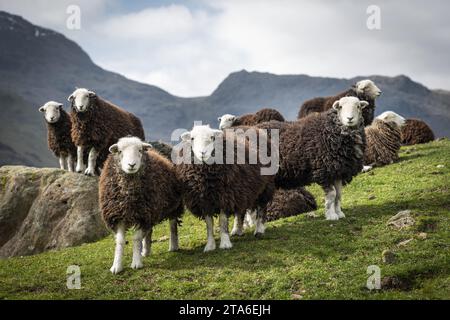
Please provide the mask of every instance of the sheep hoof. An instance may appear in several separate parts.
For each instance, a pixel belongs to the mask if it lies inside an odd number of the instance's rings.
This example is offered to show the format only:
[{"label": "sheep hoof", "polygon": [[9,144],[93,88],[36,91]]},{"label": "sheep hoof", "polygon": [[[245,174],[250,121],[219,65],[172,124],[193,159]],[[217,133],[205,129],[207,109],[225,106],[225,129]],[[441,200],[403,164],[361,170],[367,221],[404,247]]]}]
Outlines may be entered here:
[{"label": "sheep hoof", "polygon": [[373,166],[363,166],[362,172],[364,173],[367,172],[371,171],[373,168]]},{"label": "sheep hoof", "polygon": [[148,257],[150,255],[150,251],[144,250],[143,250],[141,254],[142,257]]},{"label": "sheep hoof", "polygon": [[134,269],[139,269],[143,268],[143,264],[142,261],[133,261],[131,265],[131,268]]},{"label": "sheep hoof", "polygon": [[120,273],[123,269],[123,267],[122,266],[114,265],[110,268],[110,270],[112,274],[116,274]]},{"label": "sheep hoof", "polygon": [[334,212],[332,213],[326,213],[326,220],[334,221],[339,220],[339,216],[335,213]]},{"label": "sheep hoof", "polygon": [[231,232],[231,236],[243,236],[243,234],[244,234],[242,230],[233,229]]},{"label": "sheep hoof", "polygon": [[345,218],[346,217],[344,213],[342,211],[338,211],[340,212],[337,212],[338,217],[341,218]]},{"label": "sheep hoof", "polygon": [[94,170],[89,168],[87,168],[84,173],[85,175],[90,176],[95,176],[95,168]]},{"label": "sheep hoof", "polygon": [[207,252],[212,251],[216,249],[216,245],[213,241],[213,243],[209,243],[205,246],[204,251],[205,252]]},{"label": "sheep hoof", "polygon": [[255,232],[255,235],[254,233],[255,238],[259,238],[258,239],[263,237],[264,233],[260,232]]},{"label": "sheep hoof", "polygon": [[232,244],[229,239],[223,239],[225,240],[221,241],[220,245],[220,249],[230,249],[232,248]]}]

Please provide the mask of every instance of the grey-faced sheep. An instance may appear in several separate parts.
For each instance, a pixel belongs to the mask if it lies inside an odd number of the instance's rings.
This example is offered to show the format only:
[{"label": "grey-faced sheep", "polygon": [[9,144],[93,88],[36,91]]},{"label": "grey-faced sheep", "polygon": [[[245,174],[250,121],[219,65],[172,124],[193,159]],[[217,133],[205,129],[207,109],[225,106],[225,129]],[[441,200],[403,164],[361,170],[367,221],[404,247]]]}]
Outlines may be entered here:
[{"label": "grey-faced sheep", "polygon": [[144,140],[144,131],[140,120],[132,114],[118,107],[96,95],[95,92],[82,88],[74,91],[68,98],[72,106],[71,116],[72,122],[72,139],[77,147],[77,161],[76,172],[82,172],[85,167],[83,154],[87,148],[89,150],[88,165],[84,172],[87,175],[95,175],[97,168],[101,168],[108,155],[108,147],[117,142],[119,138],[131,135]]},{"label": "grey-faced sheep", "polygon": [[237,126],[252,126],[257,124],[274,120],[277,121],[285,121],[284,117],[282,116],[280,112],[274,109],[266,108],[260,110],[253,114],[246,114],[238,117],[234,115],[229,114],[225,114],[221,117],[218,118],[219,124],[219,129],[225,129]]},{"label": "grey-faced sheep", "polygon": [[[196,126],[189,132],[185,132],[181,137],[183,141],[183,161],[177,161],[176,167],[179,179],[182,183],[183,193],[183,201],[187,208],[196,216],[206,221],[208,239],[204,251],[210,251],[216,248],[213,233],[213,216],[219,214],[219,220],[221,236],[220,248],[227,249],[232,247],[228,230],[228,219],[230,215],[239,214],[244,216],[246,209],[254,209],[258,211],[256,236],[264,232],[263,222],[267,203],[271,200],[274,187],[274,175],[261,175],[261,166],[259,162],[251,165],[248,158],[250,149],[245,139],[241,139],[232,134],[226,134],[220,130],[211,129],[208,125]],[[241,147],[245,152],[245,159],[238,164],[235,157]],[[232,146],[233,154],[226,146],[228,142]]]},{"label": "grey-faced sheep", "polygon": [[431,128],[423,121],[419,119],[407,119],[404,126],[402,128],[401,135],[402,145],[412,145],[425,143],[433,141],[435,138],[434,134]]},{"label": "grey-faced sheep", "polygon": [[114,275],[122,270],[122,257],[126,230],[132,227],[136,228],[133,240],[133,257],[131,267],[135,269],[143,267],[142,256],[150,255],[152,228],[159,223],[166,219],[170,219],[170,241],[169,250],[174,251],[178,249],[178,241],[177,228],[178,220],[183,213],[183,209],[180,186],[177,180],[173,163],[151,149],[151,145],[143,142],[138,137],[126,137],[120,139],[117,144],[112,145],[109,149],[111,153],[106,161],[100,177],[99,188],[99,198],[101,214],[105,223],[115,234],[116,245],[113,265],[110,270]]},{"label": "grey-faced sheep", "polygon": [[48,145],[49,148],[59,160],[60,167],[63,171],[66,167],[71,173],[74,169],[74,162],[76,158],[76,148],[71,138],[71,130],[72,126],[70,118],[67,112],[63,108],[63,104],[53,101],[49,101],[39,108],[39,111],[43,113],[46,121]]},{"label": "grey-faced sheep", "polygon": [[365,101],[361,101],[355,97],[344,97],[334,103],[332,109],[323,113],[315,113],[295,122],[271,122],[258,125],[257,127],[275,129],[279,129],[280,145],[279,143],[280,166],[276,178],[276,186],[289,189],[308,185],[314,182],[322,186],[325,192],[326,219],[331,220],[337,220],[345,216],[341,209],[342,186],[350,182],[363,168],[363,157],[365,146],[365,137],[362,114],[362,110],[370,104]]},{"label": "grey-faced sheep", "polygon": [[365,127],[365,132],[367,145],[364,154],[364,164],[363,172],[369,171],[375,166],[381,166],[390,164],[394,162],[398,159],[398,155],[401,145],[401,129],[405,122],[405,119],[396,113],[391,111],[386,111],[377,117],[370,126]]},{"label": "grey-faced sheep", "polygon": [[314,98],[303,103],[298,114],[298,120],[314,112],[323,112],[332,108],[334,102],[345,96],[354,96],[362,100],[369,102],[369,104],[363,111],[364,124],[367,126],[371,124],[374,118],[375,104],[375,100],[382,94],[381,90],[377,87],[373,81],[366,79],[358,82],[350,89],[334,96]]}]

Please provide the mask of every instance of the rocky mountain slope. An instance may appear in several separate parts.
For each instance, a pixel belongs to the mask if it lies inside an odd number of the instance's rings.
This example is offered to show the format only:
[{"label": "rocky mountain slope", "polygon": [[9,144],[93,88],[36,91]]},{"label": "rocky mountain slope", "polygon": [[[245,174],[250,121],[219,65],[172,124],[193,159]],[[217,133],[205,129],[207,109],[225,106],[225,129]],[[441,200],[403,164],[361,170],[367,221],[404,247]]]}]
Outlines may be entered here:
[{"label": "rocky mountain slope", "polygon": [[[2,115],[0,119],[0,164],[22,164],[40,166],[56,166],[57,161],[46,148],[45,126],[42,117],[37,110],[39,106],[49,100],[54,100],[67,103],[66,98],[77,87],[88,87],[107,99],[131,111],[141,118],[145,128],[147,139],[163,139],[169,142],[172,131],[177,128],[190,128],[196,119],[217,126],[217,117],[224,113],[242,114],[255,111],[262,107],[276,107],[289,119],[295,119],[300,104],[305,100],[317,96],[329,95],[345,89],[362,77],[343,79],[312,77],[305,75],[277,75],[266,73],[241,71],[230,74],[210,96],[193,98],[176,97],[157,87],[130,80],[116,73],[105,70],[96,65],[82,48],[59,33],[34,25],[18,16],[0,11],[0,104]],[[429,122],[438,137],[450,135],[450,95],[446,90],[433,91],[405,76],[392,77],[370,76],[384,92],[379,101],[377,113],[387,110],[394,110],[408,117],[419,117]]]}]

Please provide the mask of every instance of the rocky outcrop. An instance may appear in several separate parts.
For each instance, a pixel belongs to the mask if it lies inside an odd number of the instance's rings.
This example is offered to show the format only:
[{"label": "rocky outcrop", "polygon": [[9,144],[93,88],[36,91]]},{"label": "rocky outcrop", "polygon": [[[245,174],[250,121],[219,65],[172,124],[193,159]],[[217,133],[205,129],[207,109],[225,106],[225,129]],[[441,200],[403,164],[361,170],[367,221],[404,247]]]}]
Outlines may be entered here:
[{"label": "rocky outcrop", "polygon": [[64,248],[98,240],[108,234],[99,213],[98,200],[98,179],[53,168],[35,168],[20,166],[2,166],[0,170],[0,257],[5,257],[36,254],[47,250]]}]

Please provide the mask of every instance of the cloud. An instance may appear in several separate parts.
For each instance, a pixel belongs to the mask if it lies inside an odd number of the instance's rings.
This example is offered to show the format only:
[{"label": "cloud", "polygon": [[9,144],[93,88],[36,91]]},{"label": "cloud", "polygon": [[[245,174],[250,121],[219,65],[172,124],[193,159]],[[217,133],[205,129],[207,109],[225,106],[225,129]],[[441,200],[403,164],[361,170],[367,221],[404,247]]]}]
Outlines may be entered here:
[{"label": "cloud", "polygon": [[[407,74],[416,80],[434,88],[450,88],[450,64],[446,63],[450,49],[450,23],[446,16],[450,9],[450,3],[442,0],[424,1],[401,0],[397,1],[378,0],[377,4],[381,10],[381,30],[370,31],[366,26],[367,15],[366,10],[372,1],[283,0],[279,1],[267,0],[252,1],[220,0],[196,2],[180,2],[170,5],[148,5],[144,7],[129,9],[124,1],[89,0],[77,1],[18,1],[0,1],[1,7],[7,6],[5,10],[22,14],[33,22],[58,30],[79,43],[90,54],[94,61],[103,67],[123,74],[130,78],[159,86],[176,95],[193,96],[210,94],[229,73],[241,69],[264,71],[282,74],[307,74],[319,76],[346,77],[375,74],[390,75]],[[70,31],[65,28],[65,7],[71,3],[79,4],[82,9],[82,30]]]}]

